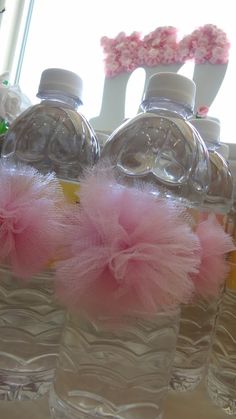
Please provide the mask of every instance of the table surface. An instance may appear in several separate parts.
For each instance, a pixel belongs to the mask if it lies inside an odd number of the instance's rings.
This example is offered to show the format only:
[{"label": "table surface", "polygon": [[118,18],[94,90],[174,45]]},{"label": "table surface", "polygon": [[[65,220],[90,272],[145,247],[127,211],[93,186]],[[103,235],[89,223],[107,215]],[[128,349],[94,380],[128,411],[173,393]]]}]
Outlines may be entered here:
[{"label": "table surface", "polygon": [[[230,416],[227,415],[218,408],[213,405],[209,399],[203,387],[200,387],[193,392],[185,393],[170,393],[167,399],[165,413],[163,419],[229,419]],[[31,402],[0,402],[0,419],[50,419],[50,415],[46,398]]]}]

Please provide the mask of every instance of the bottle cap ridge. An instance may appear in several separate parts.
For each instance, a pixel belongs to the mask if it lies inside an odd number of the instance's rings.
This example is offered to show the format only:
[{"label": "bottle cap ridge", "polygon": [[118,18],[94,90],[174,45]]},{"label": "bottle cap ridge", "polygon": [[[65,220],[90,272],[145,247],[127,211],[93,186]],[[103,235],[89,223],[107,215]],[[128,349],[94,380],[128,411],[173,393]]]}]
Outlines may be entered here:
[{"label": "bottle cap ridge", "polygon": [[209,118],[202,118],[190,119],[189,122],[196,128],[203,140],[207,142],[212,144],[219,145],[220,143],[220,122],[217,118],[213,118],[207,117]]},{"label": "bottle cap ridge", "polygon": [[41,98],[45,92],[61,92],[79,100],[82,103],[81,99],[83,87],[83,82],[81,78],[75,73],[68,70],[57,68],[50,68],[46,69],[42,72],[38,90],[37,97]]},{"label": "bottle cap ridge", "polygon": [[162,72],[152,75],[149,80],[148,84],[143,97],[143,101],[153,98],[162,97],[187,106],[193,110],[195,102],[196,88],[194,81],[186,77],[176,73],[166,72]]}]

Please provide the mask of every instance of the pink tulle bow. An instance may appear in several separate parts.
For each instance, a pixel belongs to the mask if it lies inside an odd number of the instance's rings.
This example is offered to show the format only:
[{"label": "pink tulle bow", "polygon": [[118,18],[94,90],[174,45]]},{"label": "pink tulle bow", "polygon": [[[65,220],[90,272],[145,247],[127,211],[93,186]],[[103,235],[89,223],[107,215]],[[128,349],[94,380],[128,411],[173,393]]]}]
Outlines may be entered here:
[{"label": "pink tulle bow", "polygon": [[229,265],[226,258],[227,253],[236,250],[232,239],[230,235],[226,233],[216,219],[216,218],[212,213],[206,220],[199,223],[196,230],[196,233],[199,239],[201,246],[201,263],[199,267],[199,274],[191,276],[195,285],[196,293],[203,297],[214,297],[218,295],[229,270]]},{"label": "pink tulle bow", "polygon": [[66,242],[68,254],[66,259],[56,264],[56,292],[61,301],[70,309],[85,310],[90,316],[103,315],[113,315],[117,316],[134,311],[146,313],[152,313],[170,308],[181,302],[186,302],[191,297],[194,287],[189,275],[196,273],[200,262],[199,253],[199,242],[197,237],[182,217],[180,210],[167,200],[155,197],[146,190],[121,186],[109,175],[97,169],[81,180],[80,191],[80,204],[67,218],[67,233]]},{"label": "pink tulle bow", "polygon": [[26,166],[14,166],[1,162],[0,165],[0,262],[9,264],[14,274],[23,278],[27,278],[34,274],[38,273],[55,255],[56,250],[62,243],[62,219],[64,198],[58,182],[53,174],[43,175],[39,173],[33,168]]}]

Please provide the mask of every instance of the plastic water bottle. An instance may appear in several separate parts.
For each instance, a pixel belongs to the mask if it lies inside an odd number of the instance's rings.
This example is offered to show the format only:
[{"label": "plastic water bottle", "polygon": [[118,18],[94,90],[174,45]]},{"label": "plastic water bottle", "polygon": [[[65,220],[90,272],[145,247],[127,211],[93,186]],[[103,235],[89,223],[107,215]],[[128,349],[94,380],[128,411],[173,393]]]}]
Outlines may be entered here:
[{"label": "plastic water bottle", "polygon": [[[74,313],[68,313],[68,322],[65,328],[56,376],[50,398],[50,408],[54,418],[88,417],[93,418],[99,416],[124,419],[161,419],[163,414],[163,403],[167,394],[175,351],[179,320],[179,312],[166,312],[158,313],[154,320],[136,318],[131,321],[125,321],[121,328],[108,331],[105,319],[94,321],[75,318]],[[203,202],[207,189],[209,174],[208,152],[199,135],[185,119],[192,114],[195,91],[195,84],[187,78],[174,74],[159,74],[151,79],[143,101],[143,112],[120,126],[105,143],[102,153],[102,159],[110,161],[117,172],[120,180],[126,184],[147,183],[153,193],[170,198],[190,207]]]},{"label": "plastic water bottle", "polygon": [[135,117],[121,125],[110,137],[105,145],[101,156],[110,160],[128,184],[138,180],[152,184],[155,190],[162,195],[175,199],[189,207],[200,206],[204,199],[207,191],[209,179],[209,161],[207,149],[200,136],[187,120],[192,116],[195,98],[196,87],[194,82],[188,78],[175,73],[159,73],[151,76],[141,104],[142,112]]},{"label": "plastic water bottle", "polygon": [[[218,297],[207,299],[196,297],[192,304],[183,305],[180,320],[180,329],[178,338],[172,378],[171,381],[171,387],[176,390],[181,391],[193,390],[201,381],[206,370],[215,318],[217,310],[219,295]],[[207,217],[209,213],[214,213],[225,230],[227,222],[227,215],[231,209],[232,203],[233,182],[231,172],[226,161],[218,151],[220,148],[220,121],[215,119],[205,118],[203,119],[195,119],[189,120],[198,131],[205,142],[208,149],[211,168],[211,175],[208,192],[201,207],[201,213],[200,217]]]},{"label": "plastic water bottle", "polygon": [[[236,416],[236,391],[235,387],[236,367],[236,332],[235,328],[236,308],[236,253],[234,252],[230,255],[231,267],[231,271],[229,276],[227,279],[225,289],[219,303],[219,309],[217,315],[215,327],[212,342],[212,346],[210,354],[208,370],[206,380],[207,390],[210,397],[214,403],[220,407],[227,413]],[[233,237],[236,238],[235,226],[234,225]]]},{"label": "plastic water bottle", "polygon": [[[235,328],[236,308],[236,252],[232,252],[229,256],[229,260],[231,265],[230,272],[227,278],[224,290],[220,300],[214,330],[206,380],[207,391],[212,401],[230,415],[236,415],[236,391],[235,387],[236,367],[236,332]],[[235,185],[234,187],[234,201],[229,215],[227,229],[232,236],[236,241],[236,226]],[[218,150],[227,159],[229,155],[227,143]]]},{"label": "plastic water bottle", "polygon": [[[35,399],[44,395],[48,391],[53,379],[59,348],[61,334],[64,324],[64,308],[54,299],[53,270],[49,268],[27,281],[23,281],[19,278],[13,275],[9,267],[4,265],[0,267],[0,400],[16,400]],[[13,164],[20,162],[27,165],[31,165],[42,173],[54,172],[60,178],[66,194],[71,201],[75,200],[74,192],[78,187],[78,177],[84,167],[95,163],[99,155],[99,147],[93,131],[84,116],[76,111],[81,102],[82,81],[79,76],[69,71],[61,69],[47,69],[42,73],[37,96],[42,99],[40,103],[29,108],[24,112],[13,122],[5,136],[2,153],[2,158]]]},{"label": "plastic water bottle", "polygon": [[43,71],[40,81],[38,90],[37,97],[41,99],[40,103],[32,106],[20,115],[12,124],[4,140],[2,151],[2,157],[15,162],[20,162],[31,165],[42,173],[55,172],[58,178],[62,180],[66,193],[70,194],[73,183],[77,181],[82,171],[85,167],[93,165],[99,157],[99,146],[94,132],[88,121],[78,110],[79,107],[82,103],[81,97],[82,93],[82,80],[78,75],[68,70],[54,68],[50,68]]},{"label": "plastic water bottle", "polygon": [[211,211],[218,215],[218,219],[221,220],[222,225],[224,226],[227,218],[224,214],[228,214],[232,207],[233,199],[233,177],[227,161],[228,153],[228,148],[226,144],[220,142],[220,122],[217,118],[210,118],[191,119],[190,122],[198,131],[205,142],[208,149],[211,169],[211,177],[208,192],[204,201],[203,206],[208,212]]}]

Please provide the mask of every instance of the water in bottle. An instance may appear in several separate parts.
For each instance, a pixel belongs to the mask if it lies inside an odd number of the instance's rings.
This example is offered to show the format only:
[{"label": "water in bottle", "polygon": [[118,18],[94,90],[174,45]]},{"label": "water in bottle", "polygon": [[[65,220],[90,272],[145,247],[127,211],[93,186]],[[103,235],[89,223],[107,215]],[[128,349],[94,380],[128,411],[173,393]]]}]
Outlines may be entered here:
[{"label": "water in bottle", "polygon": [[[218,303],[219,296],[208,298],[201,298],[197,295],[193,302],[182,306],[180,322],[180,329],[178,338],[173,371],[171,382],[171,388],[178,391],[184,391],[193,390],[199,383],[202,379],[206,370],[207,362]],[[228,214],[232,205],[232,197],[233,185],[231,172],[226,161],[218,151],[220,148],[220,121],[212,118],[204,118],[202,119],[191,119],[190,122],[198,131],[205,142],[208,149],[211,168],[211,177],[208,192],[201,207],[201,217],[207,217],[210,213],[214,213],[222,226],[226,228]]]},{"label": "water in bottle", "polygon": [[[220,301],[213,334],[211,351],[209,358],[209,363],[206,378],[206,384],[208,393],[213,402],[230,415],[236,415],[236,392],[235,387],[236,365],[236,358],[235,354],[236,350],[236,334],[235,329],[236,307],[236,253],[232,252],[229,256],[230,270]],[[228,217],[227,229],[232,236],[236,241],[235,204],[235,186],[234,189],[234,201]],[[226,159],[228,158],[228,147],[225,143],[219,150],[219,154],[223,152]]]},{"label": "water in bottle", "polygon": [[[64,322],[64,308],[54,299],[53,270],[52,266],[48,263],[48,268],[26,282],[12,274],[8,266],[0,266],[0,391],[0,399],[9,400],[17,399],[21,400],[38,398],[47,392],[53,379],[59,347],[60,338]],[[40,103],[32,106],[15,119],[5,136],[2,152],[2,159],[13,165],[19,163],[32,166],[43,174],[54,172],[60,180],[66,195],[71,202],[78,198],[74,193],[78,188],[78,179],[82,171],[86,167],[94,164],[99,156],[99,147],[94,132],[84,116],[78,112],[78,107],[81,103],[82,81],[78,75],[70,71],[59,69],[47,69],[42,73],[37,96],[41,99]]]},{"label": "water in bottle", "polygon": [[[92,322],[77,316],[73,313],[68,313],[68,322],[64,332],[60,357],[56,376],[50,398],[50,409],[55,418],[95,417],[99,416],[124,419],[158,419],[163,417],[163,402],[166,395],[170,379],[178,329],[178,314],[167,312],[159,313],[153,320],[128,318],[119,330],[109,330],[106,323],[110,319],[103,319]],[[195,85],[191,80],[176,74],[159,74],[151,79],[142,104],[144,111],[119,127],[105,143],[102,153],[102,159],[111,163],[121,183],[128,185],[147,184],[153,194],[173,200],[179,205],[191,208],[201,205],[206,195],[209,179],[209,162],[207,148],[196,131],[186,120],[192,113],[194,103]],[[101,374],[89,375],[93,365],[95,371],[100,368]]]},{"label": "water in bottle", "polygon": [[[37,97],[41,99],[39,103],[30,107],[24,112],[12,123],[11,128],[5,137],[2,152],[2,158],[6,159],[13,162],[21,162],[32,166],[42,173],[54,172],[62,182],[63,186],[70,182],[70,185],[77,181],[82,172],[85,167],[93,165],[99,157],[99,146],[94,132],[88,121],[78,109],[82,103],[82,79],[76,74],[68,70],[53,68],[43,70],[40,81],[38,90]],[[65,187],[66,193],[68,188]]]},{"label": "water in bottle", "polygon": [[[213,402],[230,415],[236,415],[236,392],[235,388],[236,366],[236,334],[235,329],[236,307],[236,284],[235,280],[236,276],[236,257],[235,253],[230,254],[231,271],[226,283],[225,289],[221,298],[219,305],[212,342],[212,346],[209,359],[209,363],[206,380],[207,390]],[[235,228],[233,233],[235,239]]]}]

